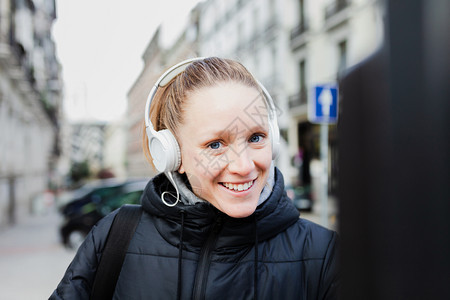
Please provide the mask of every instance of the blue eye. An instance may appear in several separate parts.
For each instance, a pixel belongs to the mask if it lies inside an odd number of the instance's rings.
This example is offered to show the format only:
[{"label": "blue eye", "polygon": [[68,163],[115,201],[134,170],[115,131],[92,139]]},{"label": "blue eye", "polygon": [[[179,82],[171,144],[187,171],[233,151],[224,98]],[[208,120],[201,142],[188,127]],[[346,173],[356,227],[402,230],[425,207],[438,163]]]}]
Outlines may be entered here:
[{"label": "blue eye", "polygon": [[250,137],[249,142],[253,143],[257,143],[261,141],[263,137],[260,135],[254,135]]},{"label": "blue eye", "polygon": [[214,149],[215,150],[220,148],[221,144],[222,143],[215,141],[217,142],[213,142],[208,145],[208,146],[210,149]]}]

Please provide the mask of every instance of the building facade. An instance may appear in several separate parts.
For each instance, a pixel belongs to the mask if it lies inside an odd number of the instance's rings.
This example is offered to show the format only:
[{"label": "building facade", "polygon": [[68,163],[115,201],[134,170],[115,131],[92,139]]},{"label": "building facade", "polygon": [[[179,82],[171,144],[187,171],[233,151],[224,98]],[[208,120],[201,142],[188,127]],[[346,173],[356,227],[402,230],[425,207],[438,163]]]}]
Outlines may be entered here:
[{"label": "building facade", "polygon": [[104,168],[111,171],[115,176],[119,178],[123,178],[127,177],[126,166],[126,155],[127,135],[127,130],[126,123],[124,119],[108,124],[105,129],[104,154],[103,160],[104,164]]},{"label": "building facade", "polygon": [[277,108],[278,121],[281,133],[281,150],[276,164],[286,176],[286,180],[289,184],[292,170],[290,166],[290,158],[288,154],[287,139],[289,121],[288,100],[288,95],[285,88],[285,84],[288,79],[285,71],[291,61],[290,56],[288,27],[292,19],[291,14],[285,14],[285,8],[286,0],[279,1],[271,0],[238,0],[232,1],[210,0],[204,2],[201,8],[199,37],[200,41],[199,47],[201,56],[217,56],[235,59],[244,64],[265,87],[272,97]]},{"label": "building facade", "polygon": [[[288,69],[290,82],[285,86],[289,96],[288,104],[290,113],[289,136],[289,154],[300,156],[301,164],[298,168],[297,178],[292,179],[299,184],[310,185],[313,178],[312,162],[319,160],[320,138],[320,126],[312,124],[308,121],[308,102],[312,101],[314,96],[312,92],[314,85],[326,83],[337,83],[346,70],[362,60],[373,52],[381,43],[383,36],[383,21],[380,1],[368,0],[295,0],[291,7],[294,13],[296,22],[290,30],[289,42],[291,54],[291,68]],[[338,138],[336,132],[336,125],[330,125],[329,130],[329,182],[330,192],[334,193],[337,187],[337,165]]]},{"label": "building facade", "polygon": [[102,122],[83,122],[79,123],[74,123],[70,125],[70,143],[71,147],[70,152],[70,160],[72,164],[87,162],[92,172],[95,173],[105,168],[104,157],[104,152],[106,123]]},{"label": "building facade", "polygon": [[157,30],[146,49],[142,57],[144,64],[142,71],[128,93],[128,107],[126,115],[127,140],[126,159],[126,165],[127,175],[132,177],[151,176],[156,174],[150,166],[144,155],[142,145],[142,136],[144,128],[144,115],[146,100],[150,91],[162,70],[162,52],[160,48],[159,30]]},{"label": "building facade", "polygon": [[189,14],[186,24],[182,29],[179,35],[175,40],[173,45],[171,45],[167,48],[162,45],[160,35],[162,31],[161,26],[154,34],[143,55],[144,66],[139,76],[131,88],[128,94],[128,110],[126,115],[128,132],[127,151],[127,175],[133,177],[150,177],[156,174],[144,155],[142,145],[142,138],[144,127],[144,115],[146,100],[151,89],[163,72],[173,65],[185,59],[198,56],[198,33],[199,11],[197,6]]},{"label": "building facade", "polygon": [[[268,90],[275,102],[281,134],[281,154],[275,163],[283,173],[287,184],[305,187],[310,197],[314,197],[313,185],[318,183],[317,165],[320,169],[319,157],[320,153],[320,127],[308,121],[308,104],[311,100],[314,85],[324,83],[336,83],[345,70],[354,65],[366,57],[380,45],[383,37],[383,20],[380,0],[205,0],[195,7],[198,31],[195,44],[199,56],[217,56],[235,59],[243,63]],[[153,64],[147,64],[142,74],[130,92],[129,103],[136,107],[141,106],[136,116],[140,117],[149,87],[141,95],[137,95],[139,82],[154,82],[163,69],[171,53],[189,50],[192,45],[175,43],[170,49],[156,48],[157,31],[146,52],[147,58]],[[329,137],[329,170],[331,193],[335,190],[337,183],[337,147],[338,139],[335,125],[331,125]],[[152,77],[144,78],[144,73],[153,72]],[[187,51],[186,58],[195,53]],[[179,61],[184,55],[178,55]]]},{"label": "building facade", "polygon": [[32,206],[32,199],[50,187],[58,180],[54,171],[57,165],[60,152],[60,128],[62,89],[60,66],[56,58],[55,47],[51,34],[51,28],[56,16],[54,0],[20,0],[14,1],[0,0],[0,159],[0,226],[16,222],[17,218],[28,212]]},{"label": "building facade", "polygon": [[[312,100],[311,88],[316,84],[338,81],[338,75],[368,55],[377,48],[382,38],[382,20],[379,1],[371,0],[240,0],[231,1],[208,0],[203,3],[200,20],[200,55],[205,56],[216,55],[237,59],[247,66],[269,91],[276,104],[283,145],[280,157],[275,163],[283,171],[287,184],[310,186],[313,180],[312,162],[319,159],[319,126],[308,122],[308,102]],[[330,178],[332,182],[331,186],[336,187],[335,175],[337,162],[337,139],[335,127],[331,126],[329,141],[331,157]]]}]

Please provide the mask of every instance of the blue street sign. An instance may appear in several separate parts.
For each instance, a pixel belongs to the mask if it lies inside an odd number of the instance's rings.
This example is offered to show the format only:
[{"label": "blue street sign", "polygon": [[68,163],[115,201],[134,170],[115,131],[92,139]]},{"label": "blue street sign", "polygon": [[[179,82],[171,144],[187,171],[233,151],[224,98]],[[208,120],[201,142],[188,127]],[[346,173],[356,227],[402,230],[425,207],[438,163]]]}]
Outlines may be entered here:
[{"label": "blue street sign", "polygon": [[336,84],[323,84],[314,86],[313,95],[314,96],[312,106],[309,110],[309,119],[312,123],[316,123],[329,124],[337,122],[338,114],[338,89]]}]

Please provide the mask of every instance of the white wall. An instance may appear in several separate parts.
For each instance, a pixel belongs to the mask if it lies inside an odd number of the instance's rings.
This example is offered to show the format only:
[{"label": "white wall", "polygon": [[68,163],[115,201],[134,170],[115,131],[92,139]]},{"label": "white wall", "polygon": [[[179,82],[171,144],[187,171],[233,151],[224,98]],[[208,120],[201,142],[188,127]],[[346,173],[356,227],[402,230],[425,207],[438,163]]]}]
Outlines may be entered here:
[{"label": "white wall", "polygon": [[105,135],[104,154],[104,163],[106,168],[111,168],[116,177],[121,178],[125,178],[126,176],[125,162],[126,154],[126,140],[127,142],[126,133],[127,135],[126,129],[125,120],[121,120],[111,124],[107,127]]},{"label": "white wall", "polygon": [[23,215],[28,212],[33,197],[47,188],[49,165],[49,157],[53,147],[53,128],[43,115],[41,111],[34,111],[33,108],[25,104],[30,99],[24,99],[30,95],[23,94],[12,88],[8,77],[4,76],[5,73],[0,72],[0,85],[2,93],[0,103],[0,176],[1,180],[0,193],[0,224],[6,223],[6,209],[9,199],[9,189],[7,177],[16,177],[15,186],[15,190],[17,214],[19,216]]}]

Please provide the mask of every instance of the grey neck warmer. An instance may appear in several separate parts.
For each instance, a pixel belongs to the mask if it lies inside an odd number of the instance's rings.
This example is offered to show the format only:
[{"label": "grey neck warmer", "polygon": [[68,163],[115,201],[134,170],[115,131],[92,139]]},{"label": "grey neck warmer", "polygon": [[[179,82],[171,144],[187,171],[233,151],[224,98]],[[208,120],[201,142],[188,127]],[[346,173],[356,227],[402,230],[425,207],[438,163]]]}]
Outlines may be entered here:
[{"label": "grey neck warmer", "polygon": [[[177,185],[180,195],[181,195],[180,200],[183,204],[188,205],[194,205],[199,202],[203,202],[207,201],[196,196],[188,186],[185,181],[186,181],[185,177],[177,172],[172,172],[172,175],[176,185]],[[275,178],[275,172],[274,163],[272,162],[270,167],[269,174],[266,184],[262,191],[258,202],[258,206],[264,202],[270,195],[274,186]]]}]

